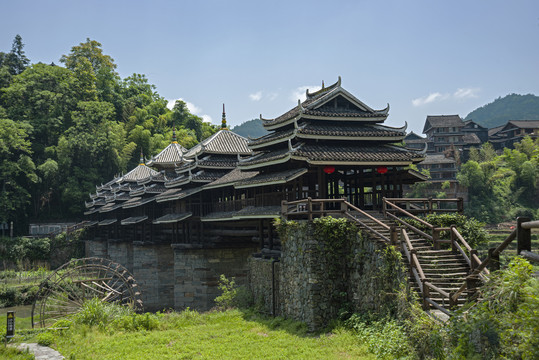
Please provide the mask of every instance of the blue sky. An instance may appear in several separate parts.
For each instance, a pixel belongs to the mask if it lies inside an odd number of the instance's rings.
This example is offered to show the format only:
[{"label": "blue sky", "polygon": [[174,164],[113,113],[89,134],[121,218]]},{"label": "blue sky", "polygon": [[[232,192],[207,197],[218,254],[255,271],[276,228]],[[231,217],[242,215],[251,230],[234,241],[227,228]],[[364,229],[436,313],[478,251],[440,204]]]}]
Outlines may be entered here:
[{"label": "blue sky", "polygon": [[137,72],[146,75],[161,96],[169,100],[180,98],[189,103],[192,111],[216,124],[220,123],[222,103],[226,104],[228,123],[234,125],[259,116],[273,118],[289,110],[305,92],[306,87],[314,89],[324,81],[328,86],[342,76],[342,86],[372,108],[381,109],[389,103],[391,107],[387,125],[400,126],[407,120],[410,130],[420,133],[427,115],[458,114],[463,117],[476,108],[510,93],[539,94],[539,2],[534,0],[372,1],[233,1],[135,1],[9,1],[3,0],[0,27],[0,51],[9,51],[15,34],[22,35],[26,53],[32,62],[57,63],[62,54],[67,54],[71,47],[89,38],[101,42],[105,53],[113,57],[123,78]]}]

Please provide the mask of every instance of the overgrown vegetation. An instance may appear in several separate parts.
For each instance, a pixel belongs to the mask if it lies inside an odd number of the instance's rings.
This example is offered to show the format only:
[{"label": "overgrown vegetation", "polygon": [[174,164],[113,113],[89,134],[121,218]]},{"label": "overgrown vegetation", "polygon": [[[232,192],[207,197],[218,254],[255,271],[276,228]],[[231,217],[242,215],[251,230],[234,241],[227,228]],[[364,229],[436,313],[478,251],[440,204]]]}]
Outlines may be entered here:
[{"label": "overgrown vegetation", "polygon": [[215,298],[215,302],[218,309],[223,310],[235,308],[245,309],[253,304],[253,299],[251,294],[249,290],[244,286],[238,286],[235,281],[235,278],[228,279],[225,275],[221,274],[219,284],[218,286],[222,293],[217,297]]},{"label": "overgrown vegetation", "polygon": [[80,229],[68,234],[64,232],[57,235],[51,239],[46,237],[42,238],[20,237],[11,238],[7,237],[0,238],[0,259],[3,263],[4,270],[10,267],[19,270],[27,270],[47,266],[57,267],[74,258],[80,258],[84,256],[84,242],[82,241],[84,234],[84,230]]},{"label": "overgrown vegetation", "polygon": [[482,299],[479,303],[470,305],[457,316],[453,317],[450,326],[450,336],[452,348],[452,358],[483,359],[496,359],[500,358],[515,359],[539,359],[539,328],[538,324],[539,308],[539,280],[532,275],[532,268],[528,261],[516,256],[511,262],[507,269],[493,274],[490,280],[482,289]]},{"label": "overgrown vegetation", "polygon": [[539,217],[539,210],[537,206],[539,202],[539,138],[534,140],[526,136],[521,142],[515,144],[515,149],[504,149],[503,154],[497,155],[489,143],[484,144],[480,149],[471,149],[470,154],[470,160],[463,165],[457,175],[457,180],[463,185],[468,187],[469,197],[469,202],[465,210],[466,214],[487,223],[496,223],[501,221],[512,220],[519,216],[526,216],[534,219]]},{"label": "overgrown vegetation", "polygon": [[[454,224],[459,232],[473,249],[480,246],[488,243],[489,237],[488,232],[484,229],[485,224],[473,218],[463,215],[455,213],[450,213],[446,214],[429,214],[426,216],[418,216],[422,219],[436,227],[449,227]],[[423,231],[427,231],[429,229],[420,222],[410,218],[404,218],[403,220]],[[449,238],[450,234],[446,230],[440,234],[442,238]]]}]

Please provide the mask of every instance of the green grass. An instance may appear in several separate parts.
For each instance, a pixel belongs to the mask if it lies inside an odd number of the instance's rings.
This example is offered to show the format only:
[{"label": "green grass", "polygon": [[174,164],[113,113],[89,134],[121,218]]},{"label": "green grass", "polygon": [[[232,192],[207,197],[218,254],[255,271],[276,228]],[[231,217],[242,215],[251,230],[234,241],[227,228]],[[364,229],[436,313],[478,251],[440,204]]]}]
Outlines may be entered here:
[{"label": "green grass", "polygon": [[5,347],[4,345],[0,345],[0,359],[11,360],[33,360],[34,358],[33,354],[30,354],[23,351],[20,351],[14,348],[10,347]]},{"label": "green grass", "polygon": [[361,343],[354,331],[338,328],[328,333],[312,335],[307,333],[305,324],[279,318],[266,318],[237,310],[218,312],[199,313],[187,310],[181,313],[158,314],[158,327],[154,330],[125,331],[113,325],[104,327],[75,324],[68,330],[54,332],[54,342],[52,346],[62,353],[66,358],[85,359],[235,359],[376,359],[367,349],[367,345]]}]

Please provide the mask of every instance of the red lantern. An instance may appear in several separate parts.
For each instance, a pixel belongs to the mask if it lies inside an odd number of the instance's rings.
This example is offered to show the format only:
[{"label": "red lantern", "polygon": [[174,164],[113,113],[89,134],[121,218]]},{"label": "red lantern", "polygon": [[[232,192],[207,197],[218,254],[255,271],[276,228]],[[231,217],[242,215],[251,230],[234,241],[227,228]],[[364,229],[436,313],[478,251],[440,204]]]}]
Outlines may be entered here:
[{"label": "red lantern", "polygon": [[388,168],[385,166],[380,166],[376,168],[376,171],[380,174],[384,174],[388,172]]},{"label": "red lantern", "polygon": [[326,174],[331,174],[335,171],[335,167],[333,166],[325,166],[323,170]]}]

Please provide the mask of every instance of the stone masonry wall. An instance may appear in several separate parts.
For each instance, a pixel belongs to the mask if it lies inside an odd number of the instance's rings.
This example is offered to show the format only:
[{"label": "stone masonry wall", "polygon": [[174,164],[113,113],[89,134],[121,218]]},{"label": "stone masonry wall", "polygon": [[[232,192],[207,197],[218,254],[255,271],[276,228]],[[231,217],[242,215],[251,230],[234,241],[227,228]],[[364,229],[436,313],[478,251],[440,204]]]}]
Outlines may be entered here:
[{"label": "stone masonry wall", "polygon": [[158,245],[149,245],[133,244],[133,275],[140,288],[145,311],[155,311],[174,307],[174,257],[170,244]]},{"label": "stone masonry wall", "polygon": [[307,323],[310,330],[318,330],[327,325],[330,320],[335,318],[344,306],[350,307],[353,312],[376,311],[384,307],[398,306],[396,294],[401,283],[405,281],[406,272],[402,270],[402,263],[398,251],[387,252],[388,245],[373,240],[367,235],[355,234],[345,243],[348,248],[343,250],[351,256],[339,258],[336,264],[330,264],[326,255],[325,241],[315,238],[313,224],[308,224],[289,230],[286,240],[282,241],[282,252],[274,295],[271,290],[271,260],[251,259],[249,263],[250,271],[250,288],[255,298],[260,300],[267,312],[271,309],[273,297],[277,298],[276,304],[277,314]]},{"label": "stone masonry wall", "polygon": [[355,312],[380,311],[385,307],[386,310],[390,308],[396,308],[398,305],[397,293],[400,289],[400,285],[406,282],[406,272],[403,268],[403,263],[397,250],[393,250],[393,252],[388,252],[389,246],[373,239],[365,232],[363,237],[358,235],[353,243],[351,251],[354,255],[352,260],[349,284],[349,299]]},{"label": "stone masonry wall", "polygon": [[108,258],[108,245],[106,240],[94,239],[90,240],[85,241],[85,251],[86,257],[93,257]]},{"label": "stone masonry wall", "polygon": [[121,242],[109,240],[108,243],[108,256],[111,260],[124,266],[129,272],[133,273],[133,247],[132,242]]},{"label": "stone masonry wall", "polygon": [[218,285],[220,275],[223,274],[228,278],[235,277],[237,285],[247,285],[248,277],[248,268],[247,261],[256,248],[252,247],[225,249],[185,249],[176,247],[174,250],[174,276],[175,280],[174,287],[174,306],[177,311],[189,307],[201,311],[205,311],[214,307],[214,299],[221,294]]},{"label": "stone masonry wall", "polygon": [[277,316],[281,315],[279,297],[279,289],[280,263],[272,259],[267,259],[251,257],[249,260],[249,286],[255,302],[257,305],[261,306],[263,312]]}]

